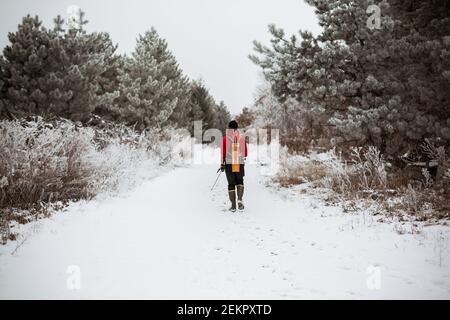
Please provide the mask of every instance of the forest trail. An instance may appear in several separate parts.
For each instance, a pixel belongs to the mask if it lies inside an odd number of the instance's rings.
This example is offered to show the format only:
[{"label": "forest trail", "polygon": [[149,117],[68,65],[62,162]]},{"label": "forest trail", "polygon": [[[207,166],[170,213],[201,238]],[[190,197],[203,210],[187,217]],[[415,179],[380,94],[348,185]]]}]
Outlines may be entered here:
[{"label": "forest trail", "polygon": [[[393,225],[376,223],[365,214],[349,214],[336,207],[324,205],[311,195],[302,194],[292,197],[293,191],[268,189],[257,165],[249,165],[246,170],[244,199],[247,207],[244,213],[231,213],[225,210],[228,206],[225,178],[223,174],[212,193],[210,188],[216,176],[217,165],[202,164],[173,170],[148,181],[128,194],[113,198],[73,204],[66,211],[36,223],[24,243],[11,255],[18,243],[11,243],[0,248],[0,298],[49,298],[72,299],[84,298],[189,299],[335,298],[450,298],[450,285],[448,241],[448,227],[428,227],[419,235],[400,235],[393,230]],[[443,238],[440,243],[436,238],[436,234]]]}]

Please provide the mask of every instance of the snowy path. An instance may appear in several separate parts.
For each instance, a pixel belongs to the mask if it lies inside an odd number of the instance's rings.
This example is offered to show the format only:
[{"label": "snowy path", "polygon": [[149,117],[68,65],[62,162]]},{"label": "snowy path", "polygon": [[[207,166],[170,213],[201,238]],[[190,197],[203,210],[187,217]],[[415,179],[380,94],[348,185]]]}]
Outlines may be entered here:
[{"label": "snowy path", "polygon": [[[344,214],[337,208],[321,206],[313,197],[305,195],[293,200],[284,192],[276,192],[264,186],[257,166],[248,166],[246,180],[246,212],[233,214],[222,211],[227,204],[225,182],[223,175],[214,193],[208,190],[214,180],[216,166],[199,165],[176,169],[147,182],[125,197],[72,205],[68,211],[36,224],[37,229],[17,251],[14,255],[10,254],[17,244],[11,243],[0,248],[0,298],[256,298],[450,298],[449,227],[427,227],[421,235],[397,235],[392,225],[364,222],[363,216]],[[67,290],[67,268],[72,265],[79,266],[81,289]],[[380,290],[369,289],[366,283],[369,276],[376,280],[377,273],[366,273],[370,265],[380,268]]]}]

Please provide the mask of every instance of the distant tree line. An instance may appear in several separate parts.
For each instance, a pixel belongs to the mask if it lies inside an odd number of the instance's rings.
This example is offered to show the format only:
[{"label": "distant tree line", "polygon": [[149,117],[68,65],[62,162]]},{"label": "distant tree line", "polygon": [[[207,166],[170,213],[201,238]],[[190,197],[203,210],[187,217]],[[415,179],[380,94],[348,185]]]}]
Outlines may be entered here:
[{"label": "distant tree line", "polygon": [[4,49],[0,59],[0,119],[11,119],[28,115],[39,115],[47,118],[62,117],[77,121],[86,122],[94,116],[99,116],[105,119],[126,124],[140,130],[170,126],[192,130],[192,121],[203,120],[203,127],[224,129],[231,116],[223,102],[216,103],[203,83],[199,81],[192,81],[184,75],[175,58],[168,48],[167,42],[158,35],[157,31],[153,28],[138,37],[135,49],[130,56],[118,55],[116,46],[107,32],[96,32],[88,33],[85,29],[86,22],[84,12],[80,11],[77,20],[67,23],[59,16],[54,19],[54,28],[47,29],[38,17],[25,16],[16,31],[8,34],[10,43]]}]

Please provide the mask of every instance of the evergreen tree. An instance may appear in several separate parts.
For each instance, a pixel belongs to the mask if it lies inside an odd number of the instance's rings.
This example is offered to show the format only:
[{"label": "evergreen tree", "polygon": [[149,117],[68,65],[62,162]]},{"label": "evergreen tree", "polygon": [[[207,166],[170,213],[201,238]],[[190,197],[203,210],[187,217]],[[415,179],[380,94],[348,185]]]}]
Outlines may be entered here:
[{"label": "evergreen tree", "polygon": [[194,119],[203,120],[206,127],[212,127],[227,118],[226,107],[222,104],[218,108],[204,85],[199,83],[190,84],[179,67],[165,40],[160,38],[154,28],[139,37],[135,50],[130,57],[117,55],[116,48],[108,33],[87,33],[84,28],[87,22],[84,12],[79,11],[77,16],[71,18],[67,23],[58,15],[54,20],[54,26],[51,30],[44,27],[38,17],[25,16],[17,31],[9,34],[10,44],[4,50],[4,56],[0,54],[0,117],[7,118],[31,114],[41,115],[47,117],[60,116],[75,120],[88,120],[94,112],[104,118],[137,126],[138,129],[168,125],[187,128]]},{"label": "evergreen tree", "polygon": [[46,65],[50,67],[45,60],[52,39],[50,33],[43,27],[41,22],[38,17],[32,17],[29,15],[24,17],[16,32],[8,35],[11,44],[4,49],[4,56],[2,72],[2,77],[4,97],[4,106],[6,113],[13,114],[34,113],[44,113],[46,107],[44,103],[47,97],[39,87],[45,74],[43,70]]},{"label": "evergreen tree", "polygon": [[231,120],[231,116],[229,111],[227,107],[223,101],[220,101],[220,103],[215,105],[214,108],[214,128],[218,129],[225,133],[226,130],[228,126],[228,124]]},{"label": "evergreen tree", "polygon": [[119,72],[120,90],[120,97],[116,100],[117,110],[121,118],[130,124],[136,124],[138,128],[143,129],[147,127],[159,127],[163,125],[177,125],[184,120],[187,109],[188,91],[187,78],[183,75],[173,54],[168,50],[166,41],[159,36],[154,28],[138,37],[136,48],[131,57],[124,60],[124,65]]},{"label": "evergreen tree", "polygon": [[71,28],[64,30],[64,21],[58,16],[55,20],[55,27],[51,31],[44,28],[38,17],[24,17],[17,31],[9,34],[10,44],[4,50],[4,58],[2,76],[4,96],[4,107],[8,112],[16,115],[31,114],[37,114],[45,116],[60,116],[76,120],[86,120],[94,109],[101,106],[110,104],[117,94],[113,90],[101,85],[106,82],[105,77],[116,61],[114,54],[116,49],[106,33],[87,34],[82,28],[85,23],[82,17],[78,29]]},{"label": "evergreen tree", "polygon": [[202,130],[206,130],[211,128],[218,129],[224,132],[226,129],[231,117],[227,107],[223,101],[217,104],[202,81],[198,80],[192,82],[190,86],[189,112],[188,116],[189,122],[189,128],[192,134],[193,132],[193,121],[202,121]]},{"label": "evergreen tree", "polygon": [[390,13],[396,21],[396,41],[393,41],[386,46],[393,61],[390,74],[394,71],[398,82],[397,88],[402,88],[396,92],[402,105],[407,106],[402,116],[403,126],[407,128],[404,133],[410,140],[418,141],[424,138],[431,138],[442,137],[449,145],[450,137],[450,91],[448,90],[450,82],[450,2],[443,0],[422,1],[400,0],[389,0],[391,7]]},{"label": "evergreen tree", "polygon": [[[315,7],[323,31],[317,38],[306,32],[300,32],[300,42],[294,35],[289,39],[285,38],[283,30],[271,26],[272,49],[255,42],[255,50],[259,55],[250,58],[263,68],[266,79],[271,83],[274,94],[282,102],[292,96],[300,103],[297,107],[310,109],[319,126],[330,126],[327,130],[337,143],[345,142],[355,145],[376,145],[384,152],[397,155],[414,146],[426,137],[441,138],[450,143],[449,131],[450,117],[448,105],[448,72],[448,4],[440,0],[425,2],[401,0],[392,1],[392,7],[387,1],[377,2],[366,0],[353,1],[349,0],[306,0]],[[367,23],[369,16],[366,10],[373,4],[378,5],[382,14],[378,28],[368,28]]]},{"label": "evergreen tree", "polygon": [[210,128],[214,128],[215,123],[214,120],[215,106],[215,102],[208,90],[201,81],[195,81],[191,84],[190,95],[190,112],[189,117],[192,121],[202,121],[203,130]]},{"label": "evergreen tree", "polygon": [[11,119],[11,115],[7,113],[6,105],[6,101],[4,100],[6,95],[6,88],[4,79],[6,78],[5,69],[6,64],[5,59],[4,59],[2,54],[0,54],[0,119],[2,118],[6,118]]}]

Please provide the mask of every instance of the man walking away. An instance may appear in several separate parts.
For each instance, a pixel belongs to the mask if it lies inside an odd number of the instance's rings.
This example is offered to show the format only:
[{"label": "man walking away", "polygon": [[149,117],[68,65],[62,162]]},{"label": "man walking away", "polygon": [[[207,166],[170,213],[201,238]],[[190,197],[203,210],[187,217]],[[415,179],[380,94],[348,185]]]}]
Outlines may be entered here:
[{"label": "man walking away", "polygon": [[225,137],[223,137],[221,145],[221,170],[225,171],[228,183],[228,193],[231,203],[231,207],[228,209],[232,212],[236,212],[236,201],[237,203],[237,207],[241,212],[244,208],[243,200],[244,186],[244,166],[248,151],[248,145],[245,138],[238,129],[238,123],[234,120],[229,123]]}]

